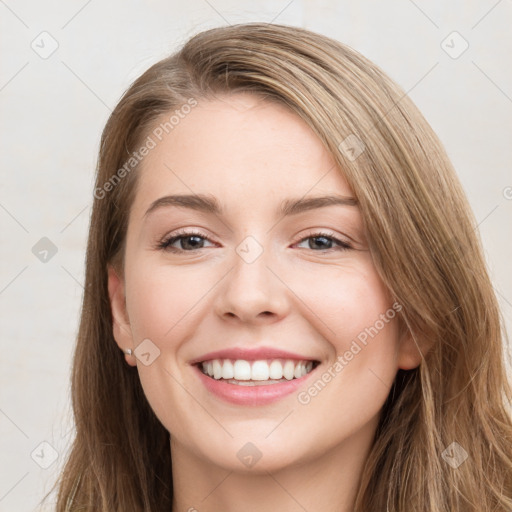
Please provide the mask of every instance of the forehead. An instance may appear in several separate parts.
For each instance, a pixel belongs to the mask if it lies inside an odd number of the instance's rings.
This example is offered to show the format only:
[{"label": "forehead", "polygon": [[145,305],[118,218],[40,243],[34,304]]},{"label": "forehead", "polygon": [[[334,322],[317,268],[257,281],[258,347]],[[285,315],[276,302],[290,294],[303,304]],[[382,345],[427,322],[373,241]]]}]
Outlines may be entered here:
[{"label": "forehead", "polygon": [[296,114],[283,105],[268,101],[248,92],[218,96],[212,100],[202,100],[163,137],[143,160],[139,169],[138,199],[147,203],[166,193],[208,193],[220,198],[229,197],[230,201],[254,201],[259,204],[274,197],[305,195],[309,193],[338,193],[349,197],[352,193],[334,160],[310,127]]}]

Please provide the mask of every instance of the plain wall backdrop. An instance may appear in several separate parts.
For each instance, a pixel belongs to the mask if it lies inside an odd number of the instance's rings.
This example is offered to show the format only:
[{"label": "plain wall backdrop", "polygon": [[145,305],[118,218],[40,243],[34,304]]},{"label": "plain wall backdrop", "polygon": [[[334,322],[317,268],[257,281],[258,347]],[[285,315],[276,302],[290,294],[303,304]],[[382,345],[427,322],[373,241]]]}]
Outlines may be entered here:
[{"label": "plain wall backdrop", "polygon": [[83,289],[85,250],[99,140],[106,119],[128,85],[150,65],[170,53],[196,32],[216,26],[253,21],[275,22],[308,28],[347,43],[383,68],[413,99],[442,140],[463,184],[475,214],[496,291],[509,332],[512,321],[512,244],[511,233],[512,203],[512,72],[510,67],[512,7],[510,0],[453,1],[399,0],[386,1],[306,0],[259,1],[235,0],[144,1],[98,0],[48,1],[0,0],[0,78],[1,140],[0,229],[2,260],[0,271],[0,454],[0,511],[38,511],[37,504],[57,476],[74,432],[69,409],[69,375]]}]

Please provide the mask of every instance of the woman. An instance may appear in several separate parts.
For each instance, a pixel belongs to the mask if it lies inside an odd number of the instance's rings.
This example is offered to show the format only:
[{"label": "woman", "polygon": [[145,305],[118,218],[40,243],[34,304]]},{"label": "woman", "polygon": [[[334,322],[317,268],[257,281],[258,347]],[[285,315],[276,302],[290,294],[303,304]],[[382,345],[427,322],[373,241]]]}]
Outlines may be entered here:
[{"label": "woman", "polygon": [[512,395],[504,364],[500,315],[468,204],[441,144],[411,101],[381,70],[353,50],[323,36],[293,27],[253,23],[208,30],[190,39],[179,52],[151,67],[128,89],[110,117],[102,137],[87,255],[85,295],[72,375],[73,403],[77,434],[60,482],[58,510],[147,511],[321,510],[326,511],[508,511],[512,509],[512,421],[506,406]]}]

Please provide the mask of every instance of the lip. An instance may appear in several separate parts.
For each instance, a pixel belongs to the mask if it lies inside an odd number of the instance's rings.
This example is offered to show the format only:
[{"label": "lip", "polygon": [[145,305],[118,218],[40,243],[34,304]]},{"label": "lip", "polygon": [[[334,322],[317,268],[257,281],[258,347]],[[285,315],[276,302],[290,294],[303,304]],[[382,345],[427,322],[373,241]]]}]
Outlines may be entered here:
[{"label": "lip", "polygon": [[316,374],[319,364],[307,374],[299,378],[276,384],[246,386],[228,383],[223,380],[218,380],[208,376],[202,372],[200,365],[196,364],[192,368],[208,391],[225,401],[235,405],[252,406],[261,406],[275,402],[295,392],[308,381],[312,374]]},{"label": "lip", "polygon": [[251,349],[236,347],[232,348],[210,352],[188,362],[193,365],[206,361],[216,359],[231,359],[235,360],[240,359],[250,361],[269,359],[286,359],[297,360],[319,361],[316,359],[311,357],[290,352],[270,347],[260,347]]}]

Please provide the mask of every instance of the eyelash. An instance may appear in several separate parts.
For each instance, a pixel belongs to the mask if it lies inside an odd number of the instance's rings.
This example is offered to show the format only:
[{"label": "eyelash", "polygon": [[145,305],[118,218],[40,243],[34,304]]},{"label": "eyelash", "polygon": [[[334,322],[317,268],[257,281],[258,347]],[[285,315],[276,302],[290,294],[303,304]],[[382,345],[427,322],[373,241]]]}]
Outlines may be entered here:
[{"label": "eyelash", "polygon": [[[165,238],[161,241],[157,243],[156,249],[175,253],[194,252],[202,248],[194,249],[189,251],[172,247],[170,246],[178,240],[190,237],[198,237],[206,240],[212,243],[214,243],[210,238],[197,231],[190,231],[184,230],[178,232],[167,238]],[[325,238],[334,242],[339,247],[313,251],[314,252],[319,252],[324,253],[329,251],[338,250],[342,251],[352,249],[351,245],[337,238],[330,233],[322,231],[314,232],[305,237],[302,238],[293,245],[300,243],[311,238]]]}]

